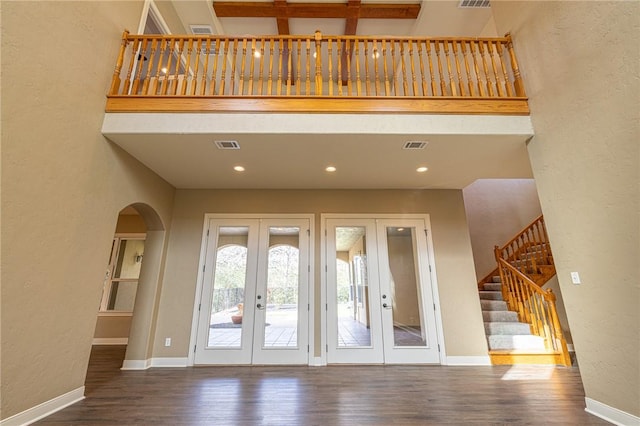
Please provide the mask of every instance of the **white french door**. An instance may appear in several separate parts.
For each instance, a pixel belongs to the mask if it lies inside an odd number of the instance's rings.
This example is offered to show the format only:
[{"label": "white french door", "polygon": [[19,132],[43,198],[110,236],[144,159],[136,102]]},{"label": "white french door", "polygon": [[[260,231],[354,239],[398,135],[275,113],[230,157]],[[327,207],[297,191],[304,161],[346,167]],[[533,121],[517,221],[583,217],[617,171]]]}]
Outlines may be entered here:
[{"label": "white french door", "polygon": [[210,218],[204,250],[204,271],[199,309],[194,364],[308,364],[308,346],[309,304],[308,300],[310,243],[310,220],[305,218],[261,219],[253,218]]},{"label": "white french door", "polygon": [[429,263],[427,227],[424,219],[387,218],[381,219],[327,218],[325,223],[326,235],[327,285],[327,363],[440,363],[436,326],[435,308]]}]

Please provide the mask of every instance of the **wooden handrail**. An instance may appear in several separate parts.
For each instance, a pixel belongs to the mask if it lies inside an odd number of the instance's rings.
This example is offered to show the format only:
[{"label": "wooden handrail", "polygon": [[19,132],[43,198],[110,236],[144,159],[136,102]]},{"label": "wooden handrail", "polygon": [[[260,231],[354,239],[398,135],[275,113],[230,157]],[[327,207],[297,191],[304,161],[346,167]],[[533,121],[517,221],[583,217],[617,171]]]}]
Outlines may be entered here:
[{"label": "wooden handrail", "polygon": [[[533,221],[501,248],[495,246],[495,252],[496,260],[502,259],[508,262],[514,266],[521,272],[528,276],[537,275],[543,276],[544,282],[538,282],[538,286],[544,283],[555,274],[555,267],[543,216],[541,215]],[[542,265],[549,266],[549,271],[542,271]]]},{"label": "wooden handrail", "polygon": [[509,36],[496,38],[463,38],[447,37],[433,38],[399,37],[326,36],[318,31],[313,35],[225,36],[131,35],[125,30],[108,95],[113,98],[190,97],[258,98],[299,97],[337,98],[368,97],[406,99],[445,98],[448,102],[454,99],[481,100],[507,100],[526,101],[519,71]]},{"label": "wooden handrail", "polygon": [[570,366],[571,362],[565,337],[563,335],[556,309],[556,297],[550,289],[546,290],[541,289],[538,285],[504,259],[498,258],[498,268],[502,283],[503,298],[507,303],[509,310],[517,312],[520,321],[530,324],[532,334],[542,337],[547,350],[561,353],[563,365]]}]

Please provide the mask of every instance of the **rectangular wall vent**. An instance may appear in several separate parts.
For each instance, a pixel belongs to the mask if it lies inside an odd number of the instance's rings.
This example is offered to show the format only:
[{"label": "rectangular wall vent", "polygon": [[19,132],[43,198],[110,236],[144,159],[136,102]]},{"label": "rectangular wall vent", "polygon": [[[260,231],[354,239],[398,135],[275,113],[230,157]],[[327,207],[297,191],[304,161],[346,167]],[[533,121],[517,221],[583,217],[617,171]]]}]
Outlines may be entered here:
[{"label": "rectangular wall vent", "polygon": [[213,30],[211,26],[209,25],[197,25],[191,24],[189,26],[193,35],[213,35]]},{"label": "rectangular wall vent", "polygon": [[238,142],[236,141],[215,141],[216,146],[220,149],[226,149],[239,150],[240,146]]},{"label": "rectangular wall vent", "polygon": [[408,141],[404,144],[403,149],[424,149],[426,146],[428,142],[420,141]]},{"label": "rectangular wall vent", "polygon": [[490,6],[490,0],[461,0],[459,4],[460,9],[461,8],[489,8]]}]

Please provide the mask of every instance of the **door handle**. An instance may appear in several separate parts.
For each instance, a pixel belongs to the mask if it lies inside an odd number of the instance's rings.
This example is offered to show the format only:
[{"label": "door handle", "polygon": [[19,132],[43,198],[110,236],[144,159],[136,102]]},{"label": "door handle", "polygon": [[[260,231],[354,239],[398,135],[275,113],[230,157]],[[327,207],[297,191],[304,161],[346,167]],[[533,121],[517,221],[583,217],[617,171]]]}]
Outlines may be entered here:
[{"label": "door handle", "polygon": [[390,309],[391,309],[391,306],[386,303],[383,303],[383,308]]},{"label": "door handle", "polygon": [[264,306],[262,304],[258,303],[256,307],[259,309],[264,309]]}]

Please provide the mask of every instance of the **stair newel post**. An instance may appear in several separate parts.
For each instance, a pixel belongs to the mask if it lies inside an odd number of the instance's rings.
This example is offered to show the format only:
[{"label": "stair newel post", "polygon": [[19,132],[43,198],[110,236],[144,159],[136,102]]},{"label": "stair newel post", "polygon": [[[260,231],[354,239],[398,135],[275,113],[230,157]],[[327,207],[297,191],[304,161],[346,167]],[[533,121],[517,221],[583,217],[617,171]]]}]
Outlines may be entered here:
[{"label": "stair newel post", "polygon": [[566,366],[571,366],[571,361],[568,349],[566,340],[563,334],[562,330],[557,313],[556,304],[556,297],[552,290],[548,288],[547,293],[547,298],[549,301],[549,307],[551,319],[553,327],[555,340],[558,343],[554,346],[559,346],[559,348],[557,347],[554,349],[559,349],[562,353],[563,364]]},{"label": "stair newel post", "polygon": [[322,96],[322,66],[321,51],[322,33],[318,30],[316,30],[315,35],[315,50],[316,54],[315,75],[315,92],[316,96]]},{"label": "stair newel post", "polygon": [[129,42],[128,38],[129,34],[129,30],[124,30],[122,37],[122,41],[114,72],[112,79],[111,87],[109,93],[111,95],[117,95],[118,93],[121,81],[120,78],[120,74],[124,60],[126,48]]},{"label": "stair newel post", "polygon": [[505,36],[507,40],[507,49],[509,53],[511,65],[514,77],[514,85],[516,92],[516,96],[521,97],[526,97],[526,95],[523,82],[518,65],[513,47],[512,39],[510,33],[507,33]]}]

